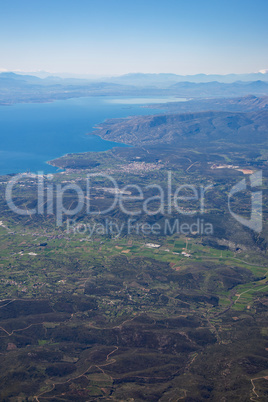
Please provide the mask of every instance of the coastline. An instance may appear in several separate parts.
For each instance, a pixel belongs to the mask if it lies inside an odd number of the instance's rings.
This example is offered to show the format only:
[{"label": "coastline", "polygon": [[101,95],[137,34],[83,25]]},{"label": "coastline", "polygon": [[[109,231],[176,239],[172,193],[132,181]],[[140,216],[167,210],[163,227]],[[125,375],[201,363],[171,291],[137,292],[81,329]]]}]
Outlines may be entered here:
[{"label": "coastline", "polygon": [[[98,138],[106,143],[100,144],[97,140],[95,146],[94,140],[92,146],[93,150],[89,150],[84,148],[88,148],[92,145],[86,145],[84,140],[80,141],[79,136],[81,139],[81,134],[79,134],[79,127],[78,127],[76,136],[73,132],[69,138],[74,142],[74,147],[70,142],[70,148],[71,152],[58,152],[58,156],[41,160],[40,158],[40,168],[36,162],[33,166],[32,157],[37,157],[34,159],[39,159],[39,154],[43,153],[49,155],[47,149],[44,151],[40,150],[37,154],[35,148],[30,155],[31,149],[27,150],[25,145],[28,142],[22,142],[22,136],[19,136],[14,130],[14,140],[17,144],[17,136],[22,143],[22,147],[20,147],[20,151],[22,154],[25,153],[25,160],[22,159],[23,155],[19,159],[17,162],[18,167],[22,166],[21,170],[16,168],[13,163],[10,163],[11,167],[12,168],[8,169],[9,166],[8,159],[4,162],[5,166],[3,166],[5,173],[1,174],[0,172],[1,177],[7,174],[17,174],[13,172],[21,173],[29,171],[46,170],[43,164],[50,166],[54,168],[60,168],[53,161],[64,157],[77,154],[94,153],[102,153],[114,148],[119,147],[127,147],[135,145],[116,137],[116,140],[110,139],[103,135],[102,131],[106,124],[117,124],[121,122],[126,122],[130,119],[134,117],[136,118],[140,116],[141,117],[145,115],[151,116],[159,113],[158,104],[143,104],[131,105],[131,111],[125,109],[128,99],[131,103],[131,97],[133,100],[134,96],[128,96],[123,98],[123,103],[113,104],[110,109],[108,104],[108,111],[107,108],[107,104],[106,100],[115,99],[116,103],[121,96],[117,96],[112,98],[106,95],[101,97],[99,104],[95,105],[96,96],[87,96],[71,97],[67,99],[57,99],[35,102],[26,102],[28,101],[6,104],[1,106],[6,106],[27,105],[25,110],[29,110],[28,114],[30,120],[31,109],[30,105],[38,105],[53,104],[58,103],[55,101],[62,102],[62,105],[59,103],[56,107],[57,109],[62,106],[64,110],[65,106],[65,100],[77,100],[81,99],[82,105],[84,104],[86,108],[89,108],[90,112],[94,117],[94,108],[99,110],[103,113],[100,113],[100,120],[96,124],[96,121],[92,124],[91,131],[85,130],[82,135],[85,139],[85,137]],[[8,112],[10,117],[7,120],[8,124],[7,128],[9,128],[9,120],[14,120],[14,113],[16,114],[18,110],[22,110],[21,108],[17,109],[16,110]],[[15,147],[15,149],[10,151],[10,161],[15,160],[15,153],[18,152]],[[75,109],[81,114],[83,119],[85,119],[85,113],[80,113],[80,102],[77,106],[74,102]],[[38,116],[36,122],[32,129],[37,131],[36,132],[39,136],[38,121]],[[46,141],[46,137],[43,135],[44,130],[42,126],[42,131],[40,134],[40,141]],[[57,155],[58,144],[61,140],[59,135],[56,146],[55,144],[55,150]],[[65,130],[64,124],[67,130],[68,128],[62,119],[63,126],[62,127],[62,131]],[[21,124],[20,126],[22,133],[27,132]],[[28,151],[30,156],[29,161],[29,165],[26,161]],[[53,123],[48,126],[48,130],[53,129]],[[51,134],[49,140],[52,148],[53,146]],[[22,121],[30,122],[27,117],[23,117],[24,120]],[[78,148],[78,152],[76,151],[72,152],[72,148]],[[81,146],[80,150],[81,149],[86,149],[80,151],[79,148],[79,142]],[[42,114],[39,115],[43,118],[43,112],[40,108]],[[151,109],[148,115],[148,106]],[[170,99],[168,96],[167,103],[169,103]],[[104,109],[102,109],[102,105],[106,105]],[[148,99],[148,98],[143,100],[145,103]],[[70,109],[70,103],[67,104]],[[61,125],[61,119],[58,124]],[[62,133],[58,134],[63,137]],[[24,116],[24,107],[23,109],[23,116]],[[92,110],[91,105],[94,105]],[[32,139],[36,142],[35,138]],[[89,126],[90,124],[90,118],[89,120]],[[40,125],[42,122],[40,120]],[[88,101],[86,100],[88,97]],[[27,107],[29,104],[29,108]],[[103,150],[101,149],[103,146]],[[106,118],[104,117],[109,116]],[[81,133],[81,127],[80,130]],[[68,137],[68,131],[67,132]]]}]

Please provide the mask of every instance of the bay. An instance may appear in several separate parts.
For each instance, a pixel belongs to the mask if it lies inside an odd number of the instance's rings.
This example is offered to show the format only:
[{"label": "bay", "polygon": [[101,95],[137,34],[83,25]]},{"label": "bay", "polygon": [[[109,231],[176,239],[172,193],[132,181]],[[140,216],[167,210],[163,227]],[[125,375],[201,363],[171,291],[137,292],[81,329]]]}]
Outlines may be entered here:
[{"label": "bay", "polygon": [[[94,130],[95,126],[110,118],[123,118],[135,115],[148,115],[160,113],[160,109],[142,108],[143,105],[154,103],[152,98],[142,98],[137,101],[133,98],[125,97],[88,97],[84,98],[77,98],[49,103],[35,103],[15,104],[11,106],[0,106],[0,175],[19,173],[29,171],[35,173],[39,171],[46,173],[52,173],[58,170],[45,162],[69,153],[105,151],[115,146],[127,146],[104,140],[97,136],[91,136],[85,135]],[[163,98],[161,102],[175,101],[169,98]]]}]

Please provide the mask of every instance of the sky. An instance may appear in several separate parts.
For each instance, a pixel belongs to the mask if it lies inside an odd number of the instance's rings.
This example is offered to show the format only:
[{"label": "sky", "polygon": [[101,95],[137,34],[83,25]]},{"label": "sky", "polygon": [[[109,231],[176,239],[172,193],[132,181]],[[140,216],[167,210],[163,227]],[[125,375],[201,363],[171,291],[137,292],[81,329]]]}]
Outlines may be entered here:
[{"label": "sky", "polygon": [[246,73],[268,69],[268,26],[267,22],[268,0],[196,0],[82,0],[1,0],[0,27],[0,70],[32,72],[42,70],[53,73],[64,72],[79,74],[100,75],[108,76],[139,72],[148,73],[174,73],[183,75],[200,73],[211,74]]}]

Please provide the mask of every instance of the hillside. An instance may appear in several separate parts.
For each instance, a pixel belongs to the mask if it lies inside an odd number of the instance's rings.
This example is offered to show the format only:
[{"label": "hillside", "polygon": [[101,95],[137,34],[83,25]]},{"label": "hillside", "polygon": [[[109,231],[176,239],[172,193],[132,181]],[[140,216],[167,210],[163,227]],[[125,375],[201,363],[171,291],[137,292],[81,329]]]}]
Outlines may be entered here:
[{"label": "hillside", "polygon": [[193,145],[198,142],[211,141],[227,141],[233,143],[263,143],[266,139],[263,133],[268,131],[268,119],[267,112],[261,111],[250,113],[210,112],[175,114],[164,114],[153,116],[138,116],[125,119],[120,119],[108,120],[99,126],[97,131],[92,132],[107,140],[134,145],[179,144],[191,143]]}]

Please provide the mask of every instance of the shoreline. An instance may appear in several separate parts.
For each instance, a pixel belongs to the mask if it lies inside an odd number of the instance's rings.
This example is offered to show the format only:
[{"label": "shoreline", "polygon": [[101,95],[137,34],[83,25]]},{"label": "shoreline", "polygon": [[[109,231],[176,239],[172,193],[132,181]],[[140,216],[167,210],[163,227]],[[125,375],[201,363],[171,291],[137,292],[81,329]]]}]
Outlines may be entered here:
[{"label": "shoreline", "polygon": [[[144,116],[137,113],[138,114],[133,115],[129,115],[125,117],[116,117],[108,118],[94,125],[91,132],[86,132],[83,136],[92,136],[99,137],[103,141],[113,143],[113,146],[103,151],[98,150],[94,151],[68,152],[60,155],[52,159],[42,161],[42,163],[46,164],[52,167],[63,170],[59,166],[54,164],[53,161],[59,159],[69,156],[94,152],[95,153],[101,153],[106,152],[114,148],[121,147],[129,147],[134,146],[119,140],[115,141],[106,139],[101,135],[101,131],[106,123],[125,121],[134,117]],[[64,99],[57,99],[40,101],[36,101],[26,102],[28,101],[20,102],[20,101],[12,103],[0,103],[0,107],[3,106],[10,106],[22,104],[27,105],[47,104],[52,103],[59,101],[65,101],[69,100],[74,99],[96,98],[97,95],[89,95],[85,96],[80,96],[72,97]],[[158,109],[160,104],[158,103],[147,103],[143,104],[131,104],[131,107],[137,107],[143,109],[152,109],[152,114],[148,114],[148,116],[157,115],[158,113],[153,113],[153,109]],[[134,99],[138,97],[129,95],[122,97],[122,95],[112,96],[113,99],[125,98],[126,99]],[[0,177],[11,175],[14,175],[28,172],[24,170],[16,173],[12,172],[6,173],[0,173]],[[174,103],[174,99],[170,100],[170,97],[167,97],[165,104]],[[178,99],[184,99],[178,102],[184,102],[188,99],[184,98],[178,97]],[[102,95],[101,98],[110,98],[110,95]],[[121,105],[122,107],[127,104],[122,103]],[[150,97],[150,100],[153,100],[153,97]],[[144,101],[148,100],[148,96]]]}]

